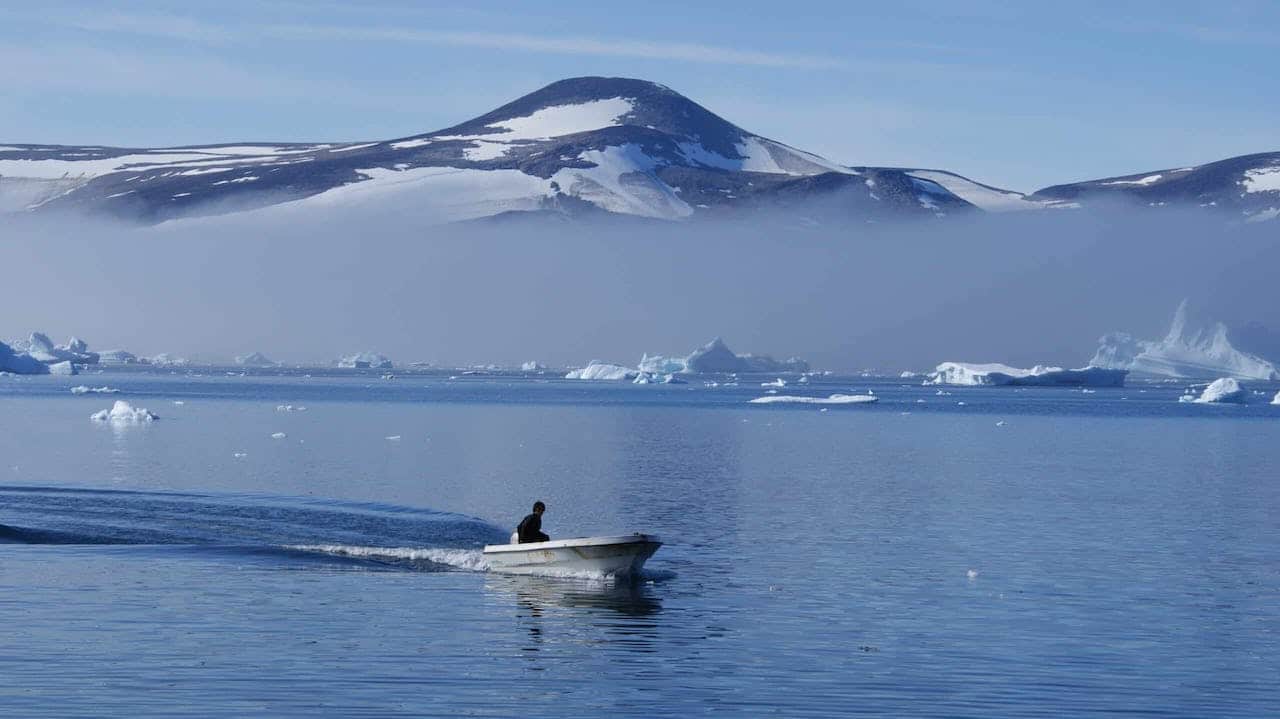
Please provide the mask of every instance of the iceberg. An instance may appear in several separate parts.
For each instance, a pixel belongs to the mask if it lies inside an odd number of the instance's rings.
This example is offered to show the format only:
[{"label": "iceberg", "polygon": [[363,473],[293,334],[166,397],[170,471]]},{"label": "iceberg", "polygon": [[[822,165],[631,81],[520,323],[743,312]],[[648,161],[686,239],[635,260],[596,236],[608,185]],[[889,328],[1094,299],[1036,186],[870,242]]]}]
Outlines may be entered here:
[{"label": "iceberg", "polygon": [[277,364],[259,352],[253,352],[249,354],[235,357],[235,363],[240,366],[261,367],[274,366]]},{"label": "iceberg", "polygon": [[1244,404],[1248,393],[1235,378],[1220,378],[1207,385],[1198,398],[1188,394],[1179,399],[1183,402],[1190,402],[1202,404],[1221,403]]},{"label": "iceberg", "polygon": [[1273,399],[1270,404],[1275,405],[1280,405],[1280,392],[1279,390]]},{"label": "iceberg", "polygon": [[24,352],[17,352],[8,344],[0,341],[0,372],[7,372],[17,374],[49,374],[49,366]]},{"label": "iceberg", "polygon": [[177,357],[169,353],[161,353],[148,359],[149,363],[157,366],[166,367],[177,367],[189,365],[188,359]]},{"label": "iceberg", "polygon": [[77,364],[97,364],[99,360],[99,355],[88,350],[87,342],[73,336],[66,345],[55,346],[48,336],[40,332],[33,332],[25,342],[20,343],[27,354],[39,361],[50,365],[63,362],[71,362]]},{"label": "iceberg", "polygon": [[1135,373],[1184,378],[1223,376],[1241,379],[1280,380],[1280,366],[1257,355],[1242,351],[1233,345],[1228,328],[1223,323],[1194,317],[1184,299],[1175,312],[1169,331],[1163,339],[1156,341],[1138,339],[1127,333],[1117,332],[1104,335],[1090,364],[1094,366],[1129,370]]},{"label": "iceberg", "polygon": [[385,356],[374,352],[361,352],[339,359],[336,363],[338,367],[346,368],[365,369],[371,368],[376,369],[389,369],[393,368],[393,364],[391,360]]},{"label": "iceberg", "polygon": [[523,362],[520,369],[524,372],[539,372],[546,369],[546,367],[535,361]]},{"label": "iceberg", "polygon": [[925,380],[925,384],[941,385],[994,386],[1067,386],[1122,387],[1129,370],[1104,368],[1093,366],[1076,369],[1039,366],[1029,369],[1016,368],[997,363],[979,364],[944,362],[936,367],[934,372]]},{"label": "iceberg", "polygon": [[873,395],[833,394],[827,397],[816,397],[781,395],[759,397],[749,401],[754,404],[779,404],[792,403],[830,405],[855,404],[866,404],[878,402],[879,398]]},{"label": "iceberg", "polygon": [[793,372],[802,373],[810,370],[808,363],[797,358],[793,358],[781,361],[762,355],[758,356],[749,354],[737,355],[730,350],[721,338],[717,337],[685,358],[685,372],[692,373],[776,372]]},{"label": "iceberg", "polygon": [[718,337],[684,357],[672,357],[661,355],[643,355],[639,365],[641,371],[657,374],[682,374],[756,372],[760,373],[789,372],[803,373],[809,371],[808,363],[796,357],[781,362],[768,356],[747,354],[737,355]]},{"label": "iceberg", "polygon": [[565,379],[594,380],[635,380],[640,374],[639,370],[618,365],[593,361],[586,367],[570,371],[565,375]]},{"label": "iceberg", "polygon": [[48,365],[48,372],[53,375],[73,376],[79,374],[76,365],[69,361],[53,362]]},{"label": "iceberg", "polygon": [[102,422],[110,422],[114,424],[129,424],[150,422],[160,418],[145,408],[134,408],[128,401],[117,400],[110,410],[102,410],[91,415],[92,420]]},{"label": "iceberg", "polygon": [[113,350],[106,350],[99,353],[99,364],[110,365],[135,364],[139,362],[139,358],[135,355],[124,350],[117,349]]}]

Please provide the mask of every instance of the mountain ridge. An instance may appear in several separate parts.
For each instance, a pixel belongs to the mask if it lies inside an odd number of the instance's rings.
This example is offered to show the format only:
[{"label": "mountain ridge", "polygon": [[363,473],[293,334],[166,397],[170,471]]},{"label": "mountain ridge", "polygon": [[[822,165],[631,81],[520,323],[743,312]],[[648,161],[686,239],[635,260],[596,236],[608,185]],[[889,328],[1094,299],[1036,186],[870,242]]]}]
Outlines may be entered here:
[{"label": "mountain ridge", "polygon": [[144,223],[241,212],[287,211],[316,204],[359,207],[374,201],[413,203],[447,222],[532,213],[554,213],[571,217],[596,211],[666,220],[739,215],[759,211],[806,217],[818,211],[838,221],[874,221],[893,218],[936,218],[980,212],[1024,211],[1118,200],[1148,206],[1186,204],[1216,208],[1254,221],[1280,215],[1280,153],[1259,153],[1200,166],[1057,185],[1026,194],[975,181],[953,170],[843,165],[746,130],[664,85],[631,78],[581,77],[557,81],[484,114],[440,130],[387,140],[340,143],[227,143],[157,148],[27,145],[0,145],[0,213],[72,211]]}]

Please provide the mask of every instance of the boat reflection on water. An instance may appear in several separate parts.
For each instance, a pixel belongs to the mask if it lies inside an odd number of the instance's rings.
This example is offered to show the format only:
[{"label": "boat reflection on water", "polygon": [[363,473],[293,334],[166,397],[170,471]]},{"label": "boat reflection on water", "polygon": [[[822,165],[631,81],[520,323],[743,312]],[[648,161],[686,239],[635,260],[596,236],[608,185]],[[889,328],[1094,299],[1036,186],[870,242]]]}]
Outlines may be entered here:
[{"label": "boat reflection on water", "polygon": [[643,617],[656,614],[662,610],[661,600],[653,594],[652,583],[642,578],[581,579],[524,575],[507,575],[491,574],[486,577],[485,590],[493,594],[510,596],[521,606],[535,613],[558,608],[598,610],[629,616]]}]

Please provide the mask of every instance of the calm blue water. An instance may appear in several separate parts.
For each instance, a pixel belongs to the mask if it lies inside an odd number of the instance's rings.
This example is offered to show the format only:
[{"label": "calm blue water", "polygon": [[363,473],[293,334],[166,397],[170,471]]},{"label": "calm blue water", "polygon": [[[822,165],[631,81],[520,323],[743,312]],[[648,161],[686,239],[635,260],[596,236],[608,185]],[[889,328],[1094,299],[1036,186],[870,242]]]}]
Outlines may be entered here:
[{"label": "calm blue water", "polygon": [[[1254,717],[1275,711],[1280,694],[1280,408],[1266,405],[1279,387],[1261,384],[1245,408],[1178,405],[1181,384],[1139,384],[1116,390],[923,388],[888,380],[835,378],[782,392],[816,395],[873,389],[877,405],[829,408],[748,405],[764,377],[732,387],[631,385],[504,377],[321,375],[194,376],[151,371],[54,378],[0,378],[0,703],[5,716],[691,716],[996,716],[1124,714]],[[505,577],[475,570],[479,546],[504,537],[536,498],[550,505],[544,525],[553,536],[655,531],[667,541],[638,583]],[[154,424],[116,428],[87,419],[120,397],[162,415]],[[71,395],[78,384],[119,388],[118,395]]]}]

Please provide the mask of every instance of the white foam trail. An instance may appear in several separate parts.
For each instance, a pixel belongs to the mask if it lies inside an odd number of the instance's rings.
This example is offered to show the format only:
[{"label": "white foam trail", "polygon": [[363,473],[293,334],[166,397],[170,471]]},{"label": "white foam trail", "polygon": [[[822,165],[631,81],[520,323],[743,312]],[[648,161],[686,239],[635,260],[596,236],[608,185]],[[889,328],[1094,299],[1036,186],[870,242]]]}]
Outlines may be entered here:
[{"label": "white foam trail", "polygon": [[328,554],[338,556],[377,560],[402,561],[426,561],[472,571],[487,571],[489,567],[480,550],[439,548],[381,547],[342,545],[288,545],[287,549]]}]

